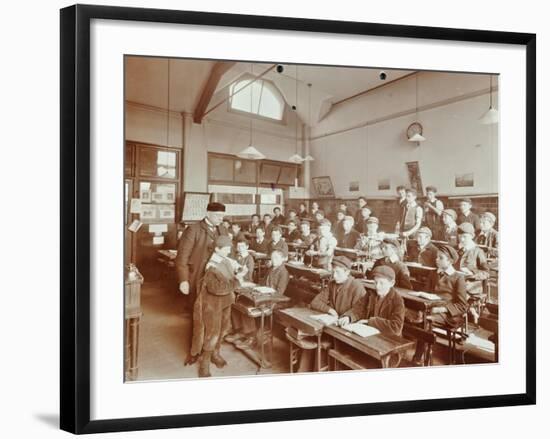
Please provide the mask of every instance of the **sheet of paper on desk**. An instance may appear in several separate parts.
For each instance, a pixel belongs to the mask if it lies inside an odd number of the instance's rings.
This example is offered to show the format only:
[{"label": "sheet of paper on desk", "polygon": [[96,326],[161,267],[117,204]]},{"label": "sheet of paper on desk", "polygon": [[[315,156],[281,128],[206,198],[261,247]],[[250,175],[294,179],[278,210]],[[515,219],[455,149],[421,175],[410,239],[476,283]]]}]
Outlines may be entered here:
[{"label": "sheet of paper on desk", "polygon": [[423,298],[429,300],[439,300],[441,299],[438,295],[430,293],[424,292],[409,292],[409,294],[414,296]]},{"label": "sheet of paper on desk", "polygon": [[373,327],[360,323],[352,323],[344,326],[343,325],[343,329],[356,334],[362,337],[367,337],[381,333],[379,330]]},{"label": "sheet of paper on desk", "polygon": [[314,315],[310,315],[310,319],[311,318],[322,323],[326,326],[329,326],[336,323],[338,319],[338,317],[330,314],[316,314]]},{"label": "sheet of paper on desk", "polygon": [[276,293],[276,290],[270,287],[262,286],[257,286],[254,288],[254,292],[255,291],[262,294],[272,294]]},{"label": "sheet of paper on desk", "polygon": [[153,245],[160,245],[164,244],[164,236],[154,236],[153,239]]},{"label": "sheet of paper on desk", "polygon": [[248,281],[244,281],[241,283],[241,287],[244,288],[253,288],[257,285],[255,283]]}]

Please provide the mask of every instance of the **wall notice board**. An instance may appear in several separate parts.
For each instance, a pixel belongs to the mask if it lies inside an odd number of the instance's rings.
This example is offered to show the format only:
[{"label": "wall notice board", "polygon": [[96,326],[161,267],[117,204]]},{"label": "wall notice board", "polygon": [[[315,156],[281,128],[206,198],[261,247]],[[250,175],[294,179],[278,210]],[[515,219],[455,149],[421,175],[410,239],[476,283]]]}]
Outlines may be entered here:
[{"label": "wall notice board", "polygon": [[193,221],[200,221],[206,216],[207,206],[210,201],[211,196],[209,193],[189,192],[184,192],[183,200],[182,219],[180,219],[184,222]]}]

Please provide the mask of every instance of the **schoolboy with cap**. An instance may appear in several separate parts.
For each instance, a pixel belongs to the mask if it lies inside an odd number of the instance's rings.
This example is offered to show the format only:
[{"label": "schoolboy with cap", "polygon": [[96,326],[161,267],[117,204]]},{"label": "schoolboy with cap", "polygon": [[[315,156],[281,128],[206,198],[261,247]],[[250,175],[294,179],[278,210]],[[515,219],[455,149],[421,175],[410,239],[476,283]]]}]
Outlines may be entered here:
[{"label": "schoolboy with cap", "polygon": [[471,223],[474,227],[476,232],[480,230],[480,221],[479,216],[471,211],[472,205],[472,200],[469,198],[464,198],[460,200],[459,207],[460,212],[457,217],[457,224],[467,223],[465,222]]},{"label": "schoolboy with cap", "polygon": [[424,225],[431,229],[432,231],[434,241],[443,239],[443,235],[442,231],[443,227],[442,219],[442,215],[444,208],[442,201],[436,198],[437,190],[436,186],[427,186],[426,191],[427,199],[424,204],[424,217],[423,219]]},{"label": "schoolboy with cap", "polygon": [[482,293],[482,281],[489,279],[489,268],[485,253],[474,241],[475,231],[473,224],[467,222],[460,224],[458,228],[459,238],[459,258],[456,264],[458,270],[466,274],[467,288],[469,294],[477,295]]},{"label": "schoolboy with cap", "polygon": [[[383,257],[375,261],[373,269],[380,266],[389,266],[394,270],[396,283],[395,284],[397,287],[409,289],[413,289],[410,279],[410,274],[406,265],[401,261],[400,254],[400,244],[396,239],[390,238],[384,238],[381,248],[383,253]],[[372,270],[367,273],[367,277],[371,279],[373,278]]]},{"label": "schoolboy with cap", "polygon": [[[431,318],[433,322],[449,327],[453,328],[463,323],[465,314],[469,308],[467,291],[464,276],[456,271],[454,267],[458,260],[459,256],[456,250],[451,246],[447,244],[439,244],[436,262],[437,266],[437,271],[433,271],[428,278],[424,289],[428,292],[437,294],[446,302],[445,306],[434,307],[431,311]],[[418,341],[415,353],[413,357],[413,362],[417,364],[422,364],[422,358],[425,351],[425,344]]]},{"label": "schoolboy with cap", "polygon": [[366,233],[363,234],[357,243],[355,248],[367,253],[367,258],[373,260],[383,257],[383,253],[381,248],[381,244],[385,234],[378,232],[379,221],[378,218],[371,216],[366,220]]},{"label": "schoolboy with cap", "polygon": [[487,247],[487,251],[490,256],[494,257],[498,256],[498,245],[499,241],[498,232],[494,229],[494,225],[496,221],[496,217],[493,213],[489,212],[484,212],[480,217],[480,230],[475,239],[475,241],[478,245]]},{"label": "schoolboy with cap", "polygon": [[335,249],[337,246],[337,240],[332,234],[330,221],[325,219],[320,223],[318,228],[319,232],[319,236],[314,243],[312,250],[306,250],[305,255],[313,257],[313,265],[320,268],[329,269],[331,264]]},{"label": "schoolboy with cap", "polygon": [[418,230],[416,241],[408,241],[407,253],[409,261],[421,264],[421,265],[429,267],[436,267],[437,247],[431,242],[432,234],[431,230],[426,227],[422,227]]},{"label": "schoolboy with cap", "polygon": [[221,341],[230,328],[231,322],[231,307],[235,300],[234,290],[239,286],[247,272],[246,267],[241,267],[232,259],[228,257],[232,249],[232,240],[227,236],[218,236],[215,241],[215,249],[206,266],[200,290],[195,301],[193,316],[193,336],[191,350],[191,356],[200,356],[199,371],[199,377],[209,377],[211,360],[218,368],[224,367],[227,363],[220,353]]},{"label": "schoolboy with cap", "polygon": [[340,319],[338,323],[342,325],[355,322],[360,320],[370,326],[377,328],[380,332],[400,336],[403,328],[406,309],[402,298],[394,287],[395,283],[395,272],[390,266],[377,266],[372,272],[375,283],[375,291],[371,290],[360,300],[344,318]]},{"label": "schoolboy with cap", "polygon": [[338,242],[338,246],[344,248],[353,249],[357,244],[360,238],[360,233],[354,229],[354,218],[350,215],[346,215],[342,223],[343,229],[343,233]]},{"label": "schoolboy with cap", "polygon": [[442,218],[444,225],[444,241],[450,245],[456,248],[458,247],[458,227],[456,223],[457,215],[455,210],[451,209],[445,209],[442,214]]},{"label": "schoolboy with cap", "polygon": [[332,261],[333,277],[329,283],[327,288],[323,289],[311,302],[311,308],[318,311],[340,317],[347,315],[351,312],[351,308],[365,295],[365,290],[360,281],[351,276],[351,271],[352,261],[344,256],[335,256]]}]

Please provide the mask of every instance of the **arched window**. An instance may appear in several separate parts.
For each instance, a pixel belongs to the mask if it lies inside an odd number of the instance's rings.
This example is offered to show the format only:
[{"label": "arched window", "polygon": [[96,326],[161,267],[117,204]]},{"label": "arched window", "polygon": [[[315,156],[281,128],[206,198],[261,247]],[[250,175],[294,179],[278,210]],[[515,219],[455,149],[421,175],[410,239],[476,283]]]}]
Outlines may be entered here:
[{"label": "arched window", "polygon": [[261,79],[256,80],[250,84],[253,78],[247,77],[238,80],[231,85],[229,91],[231,96],[229,104],[232,110],[250,113],[263,117],[279,121],[283,120],[285,102],[280,92],[272,82]]}]

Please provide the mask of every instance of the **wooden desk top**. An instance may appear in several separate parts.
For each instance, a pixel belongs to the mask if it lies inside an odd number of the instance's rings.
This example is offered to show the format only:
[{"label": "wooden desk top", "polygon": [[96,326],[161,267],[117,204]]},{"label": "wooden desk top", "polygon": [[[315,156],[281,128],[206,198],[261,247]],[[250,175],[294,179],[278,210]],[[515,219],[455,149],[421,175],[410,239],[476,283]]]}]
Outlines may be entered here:
[{"label": "wooden desk top", "polygon": [[300,307],[293,307],[290,308],[275,310],[275,315],[280,322],[286,327],[292,327],[301,331],[308,335],[319,335],[323,330],[324,325],[320,322],[310,317],[312,315],[324,314],[308,308]]},{"label": "wooden desk top", "polygon": [[434,267],[425,266],[418,263],[412,262],[405,262],[405,265],[409,268],[417,269],[427,271],[433,271],[438,269]]},{"label": "wooden desk top", "polygon": [[332,273],[328,270],[320,268],[310,267],[307,266],[302,263],[301,264],[297,263],[287,262],[285,265],[289,271],[296,275],[302,275],[307,277],[311,277],[319,279],[327,279],[331,277]]},{"label": "wooden desk top", "polygon": [[256,260],[266,260],[270,259],[270,256],[268,254],[264,253],[256,252],[252,250],[249,250],[249,254]]},{"label": "wooden desk top", "polygon": [[157,252],[161,255],[169,259],[170,260],[175,260],[177,256],[177,250],[175,249],[161,249]]},{"label": "wooden desk top", "polygon": [[366,337],[362,337],[335,325],[331,325],[324,328],[325,333],[366,354],[379,360],[390,354],[401,352],[415,345],[416,341],[393,335],[380,333]]},{"label": "wooden desk top", "polygon": [[286,302],[290,301],[290,298],[282,294],[278,293],[274,293],[270,294],[260,293],[254,290],[254,287],[240,287],[235,292],[239,297],[243,297],[250,301],[252,306],[258,306],[267,305],[275,303]]},{"label": "wooden desk top", "polygon": [[301,243],[291,242],[287,242],[287,245],[296,249],[304,249],[304,250],[309,248],[309,246],[305,244]]}]

